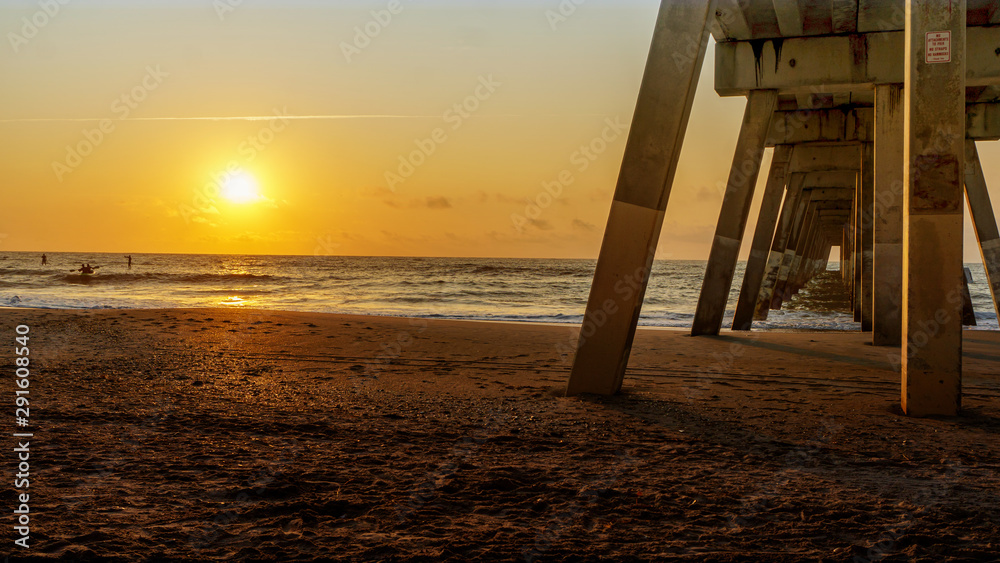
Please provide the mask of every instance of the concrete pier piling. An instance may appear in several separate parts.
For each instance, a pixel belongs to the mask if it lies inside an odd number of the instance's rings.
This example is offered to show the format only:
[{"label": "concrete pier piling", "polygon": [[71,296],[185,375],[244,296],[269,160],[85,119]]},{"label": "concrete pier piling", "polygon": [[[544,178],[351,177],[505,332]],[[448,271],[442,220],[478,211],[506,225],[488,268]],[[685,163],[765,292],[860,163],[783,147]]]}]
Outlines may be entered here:
[{"label": "concrete pier piling", "polygon": [[874,148],[873,143],[862,143],[861,168],[858,184],[860,190],[861,212],[861,288],[860,295],[861,331],[870,333],[873,329],[874,237]]},{"label": "concrete pier piling", "polygon": [[717,335],[720,330],[739,255],[740,248],[766,143],[766,138],[777,100],[777,92],[769,90],[757,90],[750,93],[732,165],[703,284],[692,328],[692,335]]},{"label": "concrete pier piling", "polygon": [[644,295],[697,86],[707,44],[711,0],[693,0],[689,2],[663,2],[660,8],[611,210],[599,258],[567,390],[568,396],[583,393],[612,394],[619,392],[627,365]]},{"label": "concrete pier piling", "polygon": [[875,178],[873,266],[873,278],[878,281],[873,286],[873,344],[877,346],[900,346],[902,338],[902,318],[903,202],[904,198],[903,169],[904,112],[902,105],[902,85],[889,84],[875,86]]},{"label": "concrete pier piling", "polygon": [[908,0],[906,6],[904,112],[906,138],[904,142],[904,219],[902,401],[903,412],[913,415],[956,415],[961,407],[963,247],[963,196],[965,151],[966,51],[966,0],[943,2],[923,2]]},{"label": "concrete pier piling", "polygon": [[786,195],[782,204],[782,208],[765,268],[765,272],[761,282],[754,314],[754,320],[766,320],[771,307],[775,288],[777,284],[793,226],[795,222],[801,197],[805,173],[791,174]]},{"label": "concrete pier piling", "polygon": [[982,258],[997,318],[1000,319],[1000,304],[997,299],[1000,294],[1000,236],[979,157],[975,141],[967,138],[966,143],[966,159],[965,182],[966,195]]},{"label": "concrete pier piling", "polygon": [[787,183],[787,173],[792,147],[788,145],[781,145],[774,151],[760,211],[758,216],[750,253],[747,263],[737,306],[732,326],[733,330],[750,330],[768,261],[775,232],[775,227]]}]

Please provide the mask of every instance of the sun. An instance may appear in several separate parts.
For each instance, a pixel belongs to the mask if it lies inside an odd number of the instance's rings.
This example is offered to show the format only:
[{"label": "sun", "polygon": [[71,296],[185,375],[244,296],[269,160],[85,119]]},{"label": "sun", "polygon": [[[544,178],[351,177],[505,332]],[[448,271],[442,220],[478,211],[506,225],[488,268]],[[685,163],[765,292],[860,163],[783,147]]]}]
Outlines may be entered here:
[{"label": "sun", "polygon": [[236,204],[245,204],[257,201],[261,198],[255,178],[247,172],[242,171],[238,171],[228,175],[223,183],[222,190],[222,196],[229,201]]}]

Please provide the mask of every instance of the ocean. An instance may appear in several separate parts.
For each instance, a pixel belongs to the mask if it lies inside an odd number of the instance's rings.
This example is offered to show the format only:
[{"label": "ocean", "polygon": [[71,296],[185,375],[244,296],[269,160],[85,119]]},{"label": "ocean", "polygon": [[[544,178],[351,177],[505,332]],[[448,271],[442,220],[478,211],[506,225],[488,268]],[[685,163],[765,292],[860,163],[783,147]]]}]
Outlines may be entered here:
[{"label": "ocean", "polygon": [[[216,307],[518,322],[581,323],[596,261],[592,260],[350,257],[134,254],[132,270],[127,269],[123,254],[50,253],[48,266],[41,266],[40,253],[0,253],[0,307],[91,309]],[[645,326],[690,327],[707,263],[702,261],[656,261],[639,323]],[[832,270],[816,279],[780,311],[773,311],[767,321],[755,323],[756,328],[782,329],[859,330],[846,308],[838,272]],[[999,329],[982,265],[969,263],[975,281],[970,286],[979,329]],[[737,269],[724,326],[729,328],[745,265],[742,261]],[[96,276],[84,277],[71,272],[83,262],[101,266]]]}]

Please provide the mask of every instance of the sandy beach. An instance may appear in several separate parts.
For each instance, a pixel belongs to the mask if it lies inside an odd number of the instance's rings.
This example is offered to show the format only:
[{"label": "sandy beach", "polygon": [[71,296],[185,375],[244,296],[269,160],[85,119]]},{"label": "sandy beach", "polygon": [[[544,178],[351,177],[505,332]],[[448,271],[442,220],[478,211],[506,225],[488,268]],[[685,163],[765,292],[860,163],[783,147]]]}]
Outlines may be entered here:
[{"label": "sandy beach", "polygon": [[[862,333],[774,332],[695,339],[680,331],[639,330],[623,395],[613,398],[563,398],[569,363],[563,353],[576,327],[205,309],[73,311],[5,309],[3,363],[13,372],[15,325],[31,326],[31,548],[14,552],[11,561],[309,561],[326,559],[408,561],[534,560],[847,561],[982,561],[1000,554],[1000,333],[965,332],[964,416],[948,419],[908,419],[899,412],[899,377],[890,360],[898,351],[871,347]],[[14,439],[8,436],[5,465],[14,468]],[[3,393],[13,397],[13,377],[7,376]]]}]

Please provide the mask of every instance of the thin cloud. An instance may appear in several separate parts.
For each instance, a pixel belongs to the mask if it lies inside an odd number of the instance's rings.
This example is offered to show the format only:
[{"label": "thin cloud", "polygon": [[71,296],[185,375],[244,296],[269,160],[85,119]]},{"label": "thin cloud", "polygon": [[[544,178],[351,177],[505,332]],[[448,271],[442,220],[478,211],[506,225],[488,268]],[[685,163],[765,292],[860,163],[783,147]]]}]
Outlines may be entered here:
[{"label": "thin cloud", "polygon": [[385,205],[398,209],[402,209],[406,208],[413,209],[423,208],[436,210],[449,209],[453,207],[452,203],[446,197],[441,196],[437,197],[428,197],[424,199],[412,199],[408,200],[390,199],[382,200]]},{"label": "thin cloud", "polygon": [[411,119],[440,118],[440,115],[401,115],[373,114],[371,115],[299,115],[293,116],[285,115],[243,116],[197,116],[175,117],[144,117],[112,118],[107,117],[93,118],[24,118],[0,119],[0,123],[65,122],[90,122],[108,120],[117,122],[124,121],[146,121],[150,122],[161,121],[268,121],[276,119],[289,120],[341,120],[364,119]]},{"label": "thin cloud", "polygon": [[452,204],[444,197],[428,197],[426,201],[427,207],[431,209],[448,209],[452,208]]},{"label": "thin cloud", "polygon": [[[98,122],[106,120],[114,122],[135,121],[139,122],[176,121],[268,121],[276,119],[291,120],[364,120],[387,119],[441,119],[441,114],[415,114],[411,115],[395,114],[334,115],[272,115],[254,116],[185,116],[163,117],[129,117],[124,119],[120,118],[106,117],[68,118],[0,118],[0,123],[35,123],[64,122]],[[520,117],[600,117],[604,114],[477,114],[475,117],[513,118]]]}]

